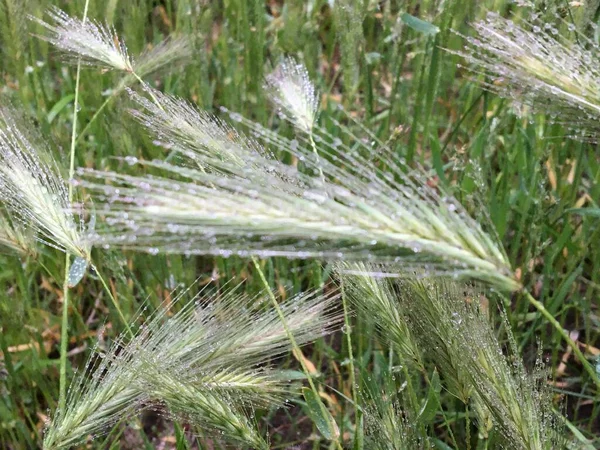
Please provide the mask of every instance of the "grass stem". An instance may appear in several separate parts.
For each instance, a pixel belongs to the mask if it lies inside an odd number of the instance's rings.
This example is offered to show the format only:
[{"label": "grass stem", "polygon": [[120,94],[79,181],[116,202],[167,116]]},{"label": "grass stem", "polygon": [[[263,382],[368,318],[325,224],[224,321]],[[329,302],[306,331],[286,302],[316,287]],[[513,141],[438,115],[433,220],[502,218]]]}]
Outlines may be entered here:
[{"label": "grass stem", "polygon": [[[151,89],[147,89],[147,92],[153,101],[161,111],[165,111],[163,107],[160,103],[156,97],[152,92]],[[131,72],[133,76],[137,79],[142,86],[146,85],[146,84],[138,74],[134,72]]]},{"label": "grass stem", "polygon": [[595,370],[586,358],[579,348],[578,344],[572,340],[566,330],[562,326],[546,308],[542,303],[534,298],[529,292],[525,291],[524,293],[526,298],[529,302],[532,305],[539,311],[558,332],[572,350],[583,366],[590,376],[599,391],[600,391],[600,380]]},{"label": "grass stem", "polygon": [[[354,404],[356,420],[356,427],[358,427],[361,422],[359,419],[361,413],[358,402],[355,374],[354,358],[352,344],[352,329],[350,321],[349,310],[345,293],[343,278],[340,282],[340,286],[344,318],[344,326],[347,344],[347,348],[349,363],[348,365],[349,369],[349,375],[351,386],[352,397]],[[358,434],[358,431],[354,432]]]},{"label": "grass stem", "polygon": [[58,409],[62,411],[66,405],[66,388],[67,384],[66,379],[66,361],[68,349],[68,321],[69,316],[68,312],[69,300],[69,289],[68,282],[70,262],[70,254],[65,252],[65,269],[63,289],[63,297],[62,314],[60,347],[59,390],[59,404]]},{"label": "grass stem", "polygon": [[83,138],[91,126],[99,116],[103,110],[108,104],[120,91],[116,91],[110,95],[96,111],[90,120],[78,136],[76,142],[77,144]]},{"label": "grass stem", "polygon": [[129,324],[124,315],[117,300],[113,294],[110,288],[98,269],[94,266],[94,270],[100,281],[105,291],[109,297],[128,333],[131,338],[134,338],[135,336],[129,325]]},{"label": "grass stem", "polygon": [[[315,398],[319,399],[320,395],[312,378],[312,376],[304,360],[304,356],[294,337],[294,336],[290,329],[286,319],[272,290],[268,283],[257,258],[252,256],[252,261],[259,276],[276,311],[288,338],[292,346],[293,351],[302,368],[302,369],[315,396]],[[343,449],[337,438],[334,442],[335,442],[337,448],[341,450]],[[328,411],[325,411],[325,416],[329,416]],[[321,407],[324,408],[324,404],[320,403]]]}]

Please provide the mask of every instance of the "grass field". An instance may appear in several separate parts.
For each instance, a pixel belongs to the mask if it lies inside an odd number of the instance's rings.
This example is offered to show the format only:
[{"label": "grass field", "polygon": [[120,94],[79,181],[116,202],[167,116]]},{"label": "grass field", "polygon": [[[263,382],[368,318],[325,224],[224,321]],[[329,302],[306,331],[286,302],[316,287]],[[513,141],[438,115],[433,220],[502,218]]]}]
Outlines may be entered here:
[{"label": "grass field", "polygon": [[[292,139],[295,127],[279,119],[263,87],[265,78],[287,54],[304,63],[320,94],[319,125],[332,136],[345,140],[352,131],[366,147],[384,143],[410,167],[423,168],[426,184],[452,194],[489,235],[498,236],[519,289],[511,293],[469,280],[465,289],[489,311],[496,337],[512,361],[523,360],[527,372],[544,363],[542,380],[560,417],[554,426],[570,448],[597,448],[600,444],[598,385],[548,317],[555,318],[595,369],[599,354],[597,299],[600,292],[600,160],[594,138],[593,117],[549,103],[539,111],[484,90],[462,57],[446,50],[461,51],[474,31],[470,24],[484,19],[488,11],[529,20],[533,10],[571,41],[577,40],[570,23],[590,38],[591,55],[600,55],[593,42],[599,36],[586,20],[591,2],[541,1],[530,9],[508,1],[409,0],[398,1],[120,0],[89,0],[88,18],[112,24],[131,55],[137,55],[170,36],[188,36],[192,55],[144,78],[156,90],[189,100],[200,108],[230,120],[230,110]],[[425,362],[417,369],[402,358],[384,331],[378,339],[371,310],[351,307],[347,324],[339,318],[333,331],[303,347],[305,369],[312,371],[321,400],[311,405],[310,396],[289,396],[286,407],[257,409],[251,417],[271,448],[377,448],[452,448],[510,448],[493,426],[487,429],[475,405],[457,398],[440,362],[427,349],[428,339],[416,338]],[[311,290],[330,295],[340,289],[339,266],[325,258],[285,258],[220,257],[123,250],[113,244],[107,251],[99,246],[91,251],[95,267],[70,292],[67,380],[83,369],[90,354],[107,352],[126,327],[120,315],[130,323],[170,302],[184,288],[222,296],[234,285],[251,297],[265,291],[261,274],[281,301]],[[19,256],[7,248],[0,256],[0,448],[42,448],[44,428],[59,403],[61,321],[64,294],[65,254],[39,243],[36,255]],[[55,47],[36,36],[46,32],[27,15],[49,20],[46,11],[54,5],[74,17],[83,17],[85,0],[0,0],[1,106],[10,104],[27,116],[27,127],[38,128],[64,173],[68,173],[78,61],[67,61]],[[79,81],[75,166],[133,174],[158,173],[158,169],[129,164],[125,158],[162,161],[170,155],[128,111],[137,106],[122,85],[125,74],[83,65]],[[119,422],[80,448],[225,448],[218,434],[198,433],[190,417],[173,422],[156,406],[131,419]],[[272,363],[297,375],[294,386],[307,385],[297,357],[288,352],[272,356]],[[393,407],[390,396],[403,391],[420,417],[380,415]],[[328,421],[330,413],[341,436],[328,439],[318,419]],[[275,157],[295,166],[298,160],[275,147]],[[92,202],[85,188],[76,190],[91,211]],[[347,310],[340,300],[332,305],[338,318]],[[532,306],[528,294],[545,306],[545,315]],[[143,94],[139,81],[127,80],[131,89]],[[376,431],[392,427],[398,440]],[[437,330],[421,328],[419,332],[434,339]],[[572,128],[588,130],[583,140]],[[515,85],[512,94],[518,101],[521,87]],[[106,293],[117,297],[120,313]],[[586,84],[600,83],[593,72]],[[548,57],[546,71],[558,63]],[[320,402],[328,413],[313,411]],[[522,448],[541,448],[528,441]],[[408,325],[421,322],[418,313]],[[461,275],[451,269],[444,276]]]}]

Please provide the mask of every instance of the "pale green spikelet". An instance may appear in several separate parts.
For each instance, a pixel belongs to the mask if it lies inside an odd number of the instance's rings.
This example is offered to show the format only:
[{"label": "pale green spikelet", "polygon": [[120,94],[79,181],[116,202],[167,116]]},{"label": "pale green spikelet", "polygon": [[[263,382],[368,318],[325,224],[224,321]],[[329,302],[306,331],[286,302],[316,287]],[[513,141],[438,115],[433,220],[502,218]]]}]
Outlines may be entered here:
[{"label": "pale green spikelet", "polygon": [[[517,290],[521,286],[514,276],[502,247],[483,230],[452,197],[428,186],[421,171],[406,172],[397,157],[385,145],[374,155],[363,155],[362,150],[374,151],[357,139],[358,152],[334,138],[313,123],[310,133],[304,133],[293,141],[269,131],[233,112],[229,116],[281,151],[297,157],[312,174],[272,159],[271,152],[241,134],[227,132],[228,127],[178,100],[159,95],[151,95],[158,105],[141,100],[145,110],[134,113],[156,134],[163,135],[173,146],[202,159],[199,171],[182,164],[136,161],[163,170],[165,177],[136,177],[109,172],[81,171],[83,185],[99,194],[98,200],[109,227],[99,232],[95,239],[105,245],[117,245],[144,251],[191,254],[277,256],[353,260],[367,259],[385,265],[383,271],[398,273],[394,266],[401,263],[405,268],[425,266],[431,273],[449,273],[483,280],[502,290]],[[285,117],[297,125],[302,114],[287,106]],[[282,89],[280,94],[296,98],[299,94],[293,89]],[[382,173],[380,163],[390,167],[391,173]],[[204,167],[218,169],[216,173],[207,172]],[[291,99],[288,104],[297,106],[299,102]],[[302,128],[311,122],[302,120]]]},{"label": "pale green spikelet", "polygon": [[74,218],[73,208],[68,199],[68,190],[67,181],[62,177],[58,166],[45,146],[41,138],[37,136],[31,125],[27,125],[17,112],[8,107],[2,107],[0,112],[0,197],[9,212],[21,222],[26,229],[32,230],[41,242],[88,261],[91,247],[86,236],[82,221]]},{"label": "pale green spikelet", "polygon": [[[562,439],[553,413],[552,399],[544,376],[540,376],[538,367],[534,373],[528,373],[516,353],[506,356],[490,323],[477,298],[464,287],[449,282],[424,280],[400,282],[400,302],[404,303],[408,321],[414,334],[419,340],[421,348],[440,369],[442,374],[448,381],[450,387],[463,396],[471,396],[474,400],[474,409],[484,434],[488,432],[490,418],[501,435],[507,447],[517,449],[556,449]],[[511,341],[510,324],[504,322]]]},{"label": "pale green spikelet", "polygon": [[[70,16],[60,9],[53,7],[47,13],[51,20],[51,24],[32,16],[30,19],[42,26],[46,32],[39,37],[55,46],[72,62],[80,61],[86,65],[124,72],[133,75],[138,79],[166,68],[172,69],[191,56],[191,48],[189,40],[185,37],[170,37],[150,48],[134,59],[130,55],[124,42],[117,34],[113,27],[91,20],[84,21]],[[119,90],[132,83],[132,79],[124,78],[119,85]]]},{"label": "pale green spikelet", "polygon": [[[127,343],[125,334],[104,354],[88,362],[85,372],[76,378],[70,389],[65,410],[56,412],[45,433],[44,449],[68,448],[107,431],[110,427],[147,407],[161,410],[174,417],[184,419],[203,431],[218,431],[222,437],[244,443],[254,448],[269,448],[247,415],[249,410],[281,404],[289,391],[284,382],[285,376],[267,365],[269,360],[289,350],[287,335],[276,314],[263,306],[261,297],[247,298],[232,291],[203,301],[199,294],[169,318],[168,310],[158,310]],[[304,344],[328,331],[339,322],[337,316],[329,311],[335,296],[326,297],[307,294],[297,296],[281,305],[289,326],[298,342]],[[99,363],[92,368],[94,361]]]},{"label": "pale green spikelet", "polygon": [[0,210],[0,245],[9,249],[21,256],[28,256],[35,257],[37,253],[35,238],[35,236],[32,231],[25,228],[16,220],[10,216],[8,212]]},{"label": "pale green spikelet", "polygon": [[564,37],[559,30],[562,24],[555,24],[533,19],[529,22],[519,23],[490,12],[485,20],[472,24],[477,35],[465,38],[467,44],[462,51],[453,52],[463,57],[468,64],[467,68],[484,88],[510,99],[518,106],[525,105],[532,108],[533,112],[546,114],[557,122],[579,131],[578,137],[594,140],[600,118],[600,72],[594,63],[600,54],[600,46],[577,31],[574,25],[568,24],[578,39]]}]

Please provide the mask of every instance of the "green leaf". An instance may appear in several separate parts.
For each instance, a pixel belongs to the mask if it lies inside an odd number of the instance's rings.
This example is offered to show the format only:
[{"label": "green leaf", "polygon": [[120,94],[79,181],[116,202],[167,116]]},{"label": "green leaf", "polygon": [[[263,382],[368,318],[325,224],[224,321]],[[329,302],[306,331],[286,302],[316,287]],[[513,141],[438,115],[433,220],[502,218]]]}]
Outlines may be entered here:
[{"label": "green leaf", "polygon": [[323,436],[327,439],[333,441],[337,440],[339,436],[339,429],[334,419],[329,411],[322,402],[321,400],[311,389],[304,387],[302,391],[308,408],[308,414]]},{"label": "green leaf", "polygon": [[426,35],[435,35],[441,30],[436,26],[426,21],[420,19],[407,13],[403,13],[401,17],[402,22],[403,22],[408,26],[418,32],[422,33]]},{"label": "green leaf", "polygon": [[436,449],[441,450],[452,450],[454,449],[439,439],[436,438],[432,439],[432,440]]},{"label": "green leaf", "polygon": [[290,381],[303,380],[307,378],[305,373],[300,371],[294,370],[281,370],[274,374],[275,379],[286,381]]},{"label": "green leaf", "polygon": [[599,217],[600,219],[600,208],[592,208],[589,207],[585,208],[572,208],[568,210],[567,211],[567,212],[584,216]]},{"label": "green leaf", "polygon": [[359,412],[357,415],[357,418],[355,428],[354,439],[353,450],[364,450],[364,423],[363,414]]},{"label": "green leaf", "polygon": [[63,97],[57,102],[54,105],[49,112],[47,116],[47,120],[50,125],[56,117],[74,98],[74,94],[70,94]]},{"label": "green leaf", "polygon": [[439,375],[435,368],[430,380],[429,390],[425,401],[421,408],[419,414],[419,418],[422,422],[427,423],[431,421],[435,416],[438,410],[440,405],[439,398],[441,390],[441,385]]},{"label": "green leaf", "polygon": [[179,423],[175,423],[175,430],[176,446],[176,450],[189,450],[189,446],[187,441],[185,432],[182,427]]}]

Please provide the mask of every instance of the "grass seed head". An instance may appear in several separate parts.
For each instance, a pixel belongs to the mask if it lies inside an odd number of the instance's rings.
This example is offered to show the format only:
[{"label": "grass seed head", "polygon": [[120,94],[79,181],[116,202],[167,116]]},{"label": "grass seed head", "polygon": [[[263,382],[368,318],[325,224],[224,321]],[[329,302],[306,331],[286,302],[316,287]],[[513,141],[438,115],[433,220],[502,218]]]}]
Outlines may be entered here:
[{"label": "grass seed head", "polygon": [[240,134],[221,119],[205,111],[199,109],[185,100],[146,87],[160,105],[132,91],[131,96],[139,108],[131,111],[132,115],[156,138],[158,143],[170,149],[176,150],[191,159],[198,162],[201,166],[217,170],[232,165],[239,168],[243,167],[263,152],[262,148],[252,140]]},{"label": "grass seed head", "polygon": [[[430,273],[448,273],[483,280],[502,290],[513,291],[519,287],[501,250],[461,208],[455,201],[442,198],[426,187],[399,186],[392,182],[374,177],[369,185],[356,177],[345,173],[347,187],[329,183],[325,184],[300,176],[301,183],[293,184],[278,176],[266,174],[260,180],[259,173],[251,178],[227,178],[164,163],[153,163],[174,177],[182,177],[181,181],[165,178],[138,177],[106,172],[84,171],[84,186],[97,193],[107,225],[93,238],[99,243],[155,252],[194,254],[274,256],[352,260],[369,260],[383,264],[382,270],[397,273],[393,265],[403,263],[407,267],[426,267]],[[111,185],[103,184],[110,179]]]},{"label": "grass seed head", "polygon": [[[479,279],[505,291],[520,289],[501,246],[449,195],[429,186],[423,171],[409,171],[385,144],[375,150],[338,122],[340,131],[346,131],[353,144],[347,145],[310,121],[300,120],[310,99],[313,91],[305,71],[289,60],[272,76],[271,84],[279,86],[277,100],[291,120],[309,125],[297,140],[290,140],[236,114],[229,115],[265,143],[274,146],[278,152],[291,154],[312,170],[310,174],[281,163],[242,134],[233,132],[220,122],[175,99],[159,95],[160,108],[138,97],[145,109],[135,114],[168,142],[201,156],[208,167],[223,167],[223,159],[230,159],[226,171],[235,176],[207,172],[202,165],[199,170],[178,164],[155,162],[143,164],[164,170],[165,177],[137,177],[114,173],[82,170],[83,184],[100,195],[99,201],[108,226],[95,236],[95,240],[109,246],[114,244],[151,252],[248,256],[366,260],[384,265],[385,269],[397,274],[400,263],[404,274],[419,266],[431,274],[443,273]],[[387,166],[390,172],[383,172],[381,165]]]},{"label": "grass seed head", "polygon": [[[104,354],[88,362],[85,373],[75,379],[69,391],[65,410],[57,411],[44,436],[44,449],[66,448],[85,441],[90,435],[97,436],[107,431],[111,426],[147,407],[165,412],[172,417],[183,419],[204,430],[217,431],[219,436],[243,443],[253,448],[268,448],[247,414],[251,409],[280,405],[289,391],[284,383],[285,375],[270,367],[270,359],[289,351],[289,342],[279,317],[271,308],[263,308],[267,299],[260,296],[249,298],[231,291],[209,298],[201,299],[199,294],[172,316],[162,309],[153,314],[128,343],[125,334]],[[304,344],[339,326],[339,317],[329,309],[337,297],[307,294],[297,296],[282,304],[282,311],[290,328],[299,344]]]},{"label": "grass seed head", "polygon": [[66,182],[61,176],[57,165],[50,155],[43,147],[42,140],[31,133],[25,134],[26,126],[19,122],[16,112],[4,106],[0,111],[0,198],[5,204],[7,209],[26,227],[37,233],[39,239],[46,244],[85,259],[89,258],[90,247],[85,236],[82,224],[76,222],[68,198],[68,190]]},{"label": "grass seed head", "polygon": [[[374,268],[361,263],[348,263],[338,265],[338,274],[343,281],[344,286],[348,293],[348,297],[359,313],[374,325],[378,331],[383,342],[390,343],[403,364],[409,364],[418,368],[423,368],[421,352],[404,317],[398,301],[398,296],[393,287],[393,283],[386,279],[376,278],[371,275]],[[352,271],[352,275],[346,274]]]},{"label": "grass seed head", "polygon": [[120,40],[113,28],[90,20],[84,21],[70,16],[58,8],[54,7],[47,12],[53,23],[48,23],[34,17],[31,18],[46,29],[47,33],[39,37],[50,43],[70,57],[76,62],[80,59],[84,63],[89,65],[127,72],[133,72],[133,64],[124,42]]},{"label": "grass seed head", "polygon": [[35,238],[33,231],[24,227],[19,221],[11,217],[9,213],[4,211],[0,211],[0,245],[5,247],[22,256],[30,256],[35,257],[37,253]]},{"label": "grass seed head", "polygon": [[303,132],[310,133],[317,117],[319,104],[319,97],[314,85],[310,79],[306,67],[302,64],[297,62],[292,58],[287,57],[271,74],[267,76],[264,88],[273,102],[279,109],[279,113]]},{"label": "grass seed head", "polygon": [[179,36],[175,37],[168,37],[159,43],[146,50],[136,57],[133,65],[133,69],[138,77],[143,78],[151,74],[166,71],[171,71],[181,67],[186,62],[192,57],[193,49],[189,38],[185,36]]},{"label": "grass seed head", "polygon": [[[553,412],[552,397],[547,385],[547,376],[541,376],[540,366],[536,367],[533,373],[528,373],[520,360],[516,344],[511,345],[511,355],[506,356],[485,311],[481,308],[479,302],[464,287],[448,282],[425,280],[402,282],[399,288],[401,294],[399,301],[403,306],[410,327],[422,350],[440,370],[451,389],[456,390],[463,401],[472,397],[480,428],[487,434],[490,419],[503,438],[506,448],[525,449],[543,449],[562,448],[560,435]],[[514,342],[508,321],[504,323],[509,335],[509,343]]]},{"label": "grass seed head", "polygon": [[555,121],[582,132],[582,137],[591,138],[589,131],[597,131],[600,120],[600,71],[595,64],[600,54],[600,46],[576,31],[572,24],[567,26],[576,33],[579,42],[574,42],[562,36],[556,25],[536,20],[520,24],[490,12],[485,20],[475,23],[473,27],[477,35],[473,37],[465,37],[467,44],[463,50],[455,53],[462,56],[468,64],[468,69],[484,88],[510,99],[517,105],[527,105],[537,113],[547,114]]}]

